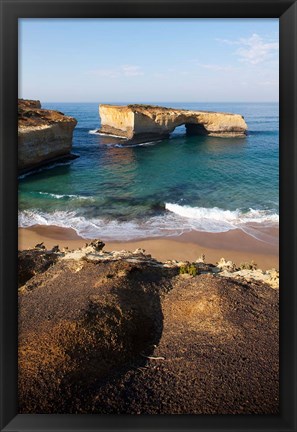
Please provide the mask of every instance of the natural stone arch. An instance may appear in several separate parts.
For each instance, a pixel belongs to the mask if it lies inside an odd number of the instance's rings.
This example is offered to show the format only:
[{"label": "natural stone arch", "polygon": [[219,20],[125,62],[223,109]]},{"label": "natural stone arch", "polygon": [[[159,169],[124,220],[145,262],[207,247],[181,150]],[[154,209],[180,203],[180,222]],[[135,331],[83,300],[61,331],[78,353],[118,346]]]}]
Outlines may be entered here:
[{"label": "natural stone arch", "polygon": [[247,126],[242,115],[236,114],[202,111],[192,111],[175,109],[148,105],[130,105],[126,106],[100,105],[99,112],[101,119],[101,128],[99,132],[106,134],[116,135],[130,140],[142,142],[149,139],[158,139],[168,137],[176,127],[185,124],[188,131],[192,134],[229,137],[238,136],[245,136],[247,130]]},{"label": "natural stone arch", "polygon": [[181,123],[176,125],[172,131],[171,130],[170,134],[174,132],[176,129],[182,127],[180,126],[184,126],[186,135],[195,136],[202,136],[209,135],[207,130],[203,124],[202,123],[194,122],[184,121]]}]

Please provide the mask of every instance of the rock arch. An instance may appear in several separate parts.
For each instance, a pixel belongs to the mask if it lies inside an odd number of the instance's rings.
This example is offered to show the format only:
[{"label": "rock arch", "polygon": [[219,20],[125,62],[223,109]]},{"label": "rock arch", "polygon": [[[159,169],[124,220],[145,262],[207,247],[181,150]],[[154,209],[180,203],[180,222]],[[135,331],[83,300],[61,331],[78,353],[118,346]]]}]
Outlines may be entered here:
[{"label": "rock arch", "polygon": [[144,141],[148,139],[158,139],[169,136],[176,127],[185,124],[188,133],[193,134],[228,137],[241,136],[245,136],[247,129],[246,123],[242,115],[226,113],[203,111],[192,111],[147,105],[135,105],[119,106],[102,104],[98,106],[101,119],[101,128],[98,132],[106,134],[115,135],[132,140]]}]

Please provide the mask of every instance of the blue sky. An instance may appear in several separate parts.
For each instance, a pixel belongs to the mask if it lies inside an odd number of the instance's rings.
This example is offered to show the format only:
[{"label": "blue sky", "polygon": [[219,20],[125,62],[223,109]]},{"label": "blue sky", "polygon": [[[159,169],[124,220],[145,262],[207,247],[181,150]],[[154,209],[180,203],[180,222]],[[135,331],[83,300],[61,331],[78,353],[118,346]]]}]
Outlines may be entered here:
[{"label": "blue sky", "polygon": [[19,98],[39,99],[43,102],[194,102],[217,102],[240,101],[249,102],[278,101],[279,59],[279,19],[19,19]]}]

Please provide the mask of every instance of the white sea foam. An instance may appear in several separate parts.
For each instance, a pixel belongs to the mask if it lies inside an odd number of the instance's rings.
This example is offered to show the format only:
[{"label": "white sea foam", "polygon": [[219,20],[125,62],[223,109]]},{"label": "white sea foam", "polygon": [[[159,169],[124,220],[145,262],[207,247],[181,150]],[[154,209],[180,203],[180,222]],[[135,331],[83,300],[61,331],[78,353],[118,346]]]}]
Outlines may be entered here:
[{"label": "white sea foam", "polygon": [[183,217],[190,218],[196,220],[206,219],[217,220],[221,220],[225,222],[233,221],[238,218],[239,214],[238,210],[235,211],[223,210],[216,207],[212,208],[195,207],[185,206],[177,205],[179,204],[166,203],[165,206],[166,210],[170,211]]},{"label": "white sea foam", "polygon": [[102,133],[104,132],[98,132],[98,129],[94,129],[96,130],[89,130],[89,134],[101,135],[103,136],[114,137],[124,139],[126,140],[128,138],[125,138],[125,137],[112,134]]},{"label": "white sea foam", "polygon": [[[153,141],[150,141],[142,143],[126,144],[122,144],[118,143],[113,145],[112,146],[120,148],[126,148],[142,146],[151,146],[162,141],[163,140],[157,140]],[[98,129],[93,129],[95,130],[89,130],[88,134],[100,135],[110,137],[121,138],[119,139],[127,141],[128,139],[122,136],[120,136],[112,134],[108,134],[100,132],[98,132]]]},{"label": "white sea foam", "polygon": [[267,243],[277,245],[278,239],[265,230],[267,228],[276,228],[279,224],[279,215],[273,211],[250,209],[244,212],[239,209],[233,211],[225,210],[216,207],[210,208],[183,206],[176,204],[166,203],[165,208],[173,215],[181,218],[180,223],[186,227],[186,231],[192,230],[208,232],[224,232],[236,229],[240,229],[250,236]]},{"label": "white sea foam", "polygon": [[149,146],[153,146],[160,142],[162,140],[158,140],[154,141],[150,141],[142,143],[126,144],[116,144],[111,146],[113,146],[119,148],[123,148],[138,147]]},{"label": "white sea foam", "polygon": [[65,198],[81,200],[89,200],[94,201],[94,198],[86,196],[77,195],[69,194],[57,194],[46,192],[36,192],[39,194],[45,196],[51,197],[57,199],[61,199]]},{"label": "white sea foam", "polygon": [[99,218],[97,219],[87,219],[72,212],[57,211],[53,213],[30,211],[25,211],[19,212],[19,227],[28,227],[36,225],[54,225],[68,228],[72,228],[81,236],[85,238],[100,238],[104,240],[128,240],[138,238],[142,238],[150,236],[161,236],[159,226],[156,228],[139,224],[135,221],[127,222],[119,222],[115,220],[111,221]]},{"label": "white sea foam", "polygon": [[239,210],[233,211],[228,211],[217,208],[205,208],[182,206],[176,204],[166,203],[166,209],[168,210],[165,214],[144,220],[119,221],[102,218],[93,218],[89,219],[79,215],[75,212],[58,211],[51,213],[32,211],[27,210],[19,212],[19,226],[23,227],[27,227],[35,225],[55,225],[68,228],[72,228],[81,236],[85,238],[100,238],[104,240],[129,240],[141,238],[164,236],[176,236],[194,230],[208,232],[225,232],[234,229],[241,229],[248,234],[265,241],[269,241],[268,236],[264,239],[261,234],[259,228],[259,224],[263,227],[277,226],[279,218],[277,214],[262,210],[256,210],[250,209],[248,212],[244,213]]},{"label": "white sea foam", "polygon": [[268,210],[257,210],[251,209],[247,212],[242,212],[241,210],[237,209],[233,211],[229,210],[223,210],[217,207],[209,208],[199,207],[182,206],[178,204],[165,203],[165,209],[182,217],[190,219],[196,222],[205,224],[205,222],[209,221],[215,224],[230,226],[231,229],[247,223],[270,223],[277,224],[279,221],[279,215]]}]

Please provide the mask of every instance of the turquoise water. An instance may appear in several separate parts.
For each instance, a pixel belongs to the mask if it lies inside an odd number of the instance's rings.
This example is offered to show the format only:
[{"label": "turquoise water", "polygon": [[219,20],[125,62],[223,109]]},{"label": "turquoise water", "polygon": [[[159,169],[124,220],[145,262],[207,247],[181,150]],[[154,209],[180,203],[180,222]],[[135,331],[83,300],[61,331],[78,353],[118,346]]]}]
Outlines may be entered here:
[{"label": "turquoise water", "polygon": [[78,119],[78,124],[74,132],[73,153],[80,155],[78,159],[62,164],[57,164],[30,175],[19,177],[19,225],[50,224],[74,228],[83,237],[121,240],[164,235],[177,235],[193,229],[202,231],[219,232],[240,228],[254,236],[256,227],[277,226],[279,209],[279,136],[278,103],[165,103],[160,105],[187,109],[231,112],[243,114],[249,128],[246,138],[225,138],[186,136],[184,127],[177,128],[169,139],[132,146],[121,144],[118,139],[93,133],[100,125],[97,103],[43,103],[42,107],[59,110]]}]

